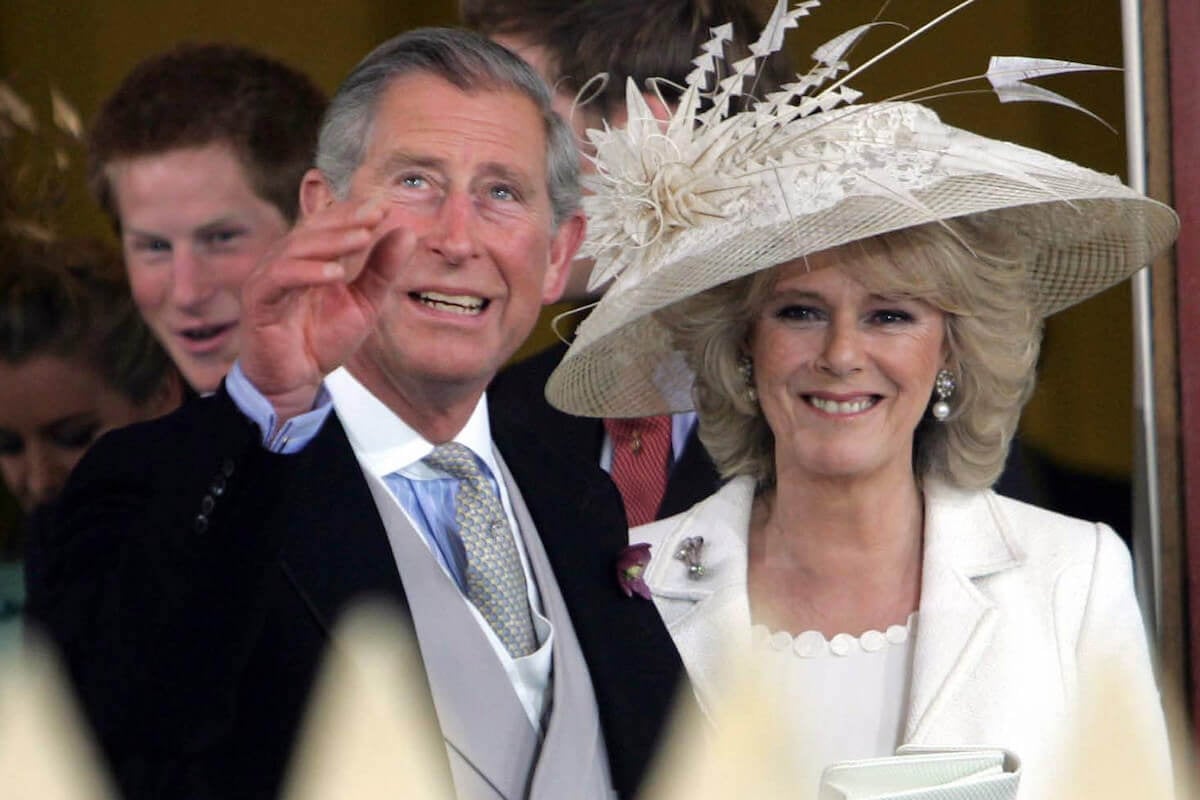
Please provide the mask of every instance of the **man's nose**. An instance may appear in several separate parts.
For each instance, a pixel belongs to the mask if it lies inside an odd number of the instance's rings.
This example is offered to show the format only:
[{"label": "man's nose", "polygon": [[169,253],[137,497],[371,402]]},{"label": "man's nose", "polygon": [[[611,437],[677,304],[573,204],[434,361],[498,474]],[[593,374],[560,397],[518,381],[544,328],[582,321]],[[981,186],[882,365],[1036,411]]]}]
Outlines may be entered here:
[{"label": "man's nose", "polygon": [[199,305],[212,296],[214,285],[213,265],[190,248],[180,247],[173,254],[171,268],[171,300],[176,306],[187,307]]},{"label": "man's nose", "polygon": [[432,250],[442,256],[449,264],[460,264],[475,255],[477,246],[474,226],[476,210],[472,199],[467,193],[453,192],[448,194],[438,209],[436,222],[433,230],[427,238]]}]

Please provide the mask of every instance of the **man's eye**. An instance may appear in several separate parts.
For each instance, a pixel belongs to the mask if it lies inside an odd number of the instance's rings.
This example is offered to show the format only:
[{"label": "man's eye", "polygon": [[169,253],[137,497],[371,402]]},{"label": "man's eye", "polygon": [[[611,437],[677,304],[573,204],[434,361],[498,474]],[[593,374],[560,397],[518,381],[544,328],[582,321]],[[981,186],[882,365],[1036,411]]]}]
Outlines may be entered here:
[{"label": "man's eye", "polygon": [[400,184],[408,188],[423,188],[428,185],[426,179],[420,175],[406,175],[400,178]]},{"label": "man's eye", "polygon": [[208,232],[203,236],[203,240],[206,244],[213,245],[225,245],[235,240],[242,235],[242,231],[235,229],[224,229]]},{"label": "man's eye", "polygon": [[138,251],[150,253],[166,253],[171,251],[171,245],[166,239],[143,239],[135,241],[134,249]]},{"label": "man's eye", "polygon": [[493,199],[504,201],[511,201],[516,199],[517,193],[511,187],[504,185],[492,186],[489,191]]}]

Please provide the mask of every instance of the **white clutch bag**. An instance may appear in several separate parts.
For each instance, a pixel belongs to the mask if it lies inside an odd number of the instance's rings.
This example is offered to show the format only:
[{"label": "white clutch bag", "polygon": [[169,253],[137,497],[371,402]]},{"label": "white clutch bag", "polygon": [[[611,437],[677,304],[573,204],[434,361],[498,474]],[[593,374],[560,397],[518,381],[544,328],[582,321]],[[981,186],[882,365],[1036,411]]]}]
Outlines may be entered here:
[{"label": "white clutch bag", "polygon": [[988,748],[943,749],[902,747],[896,756],[841,762],[826,767],[821,778],[818,800],[1015,800],[1020,772],[1019,761],[1015,755],[1002,749]]}]

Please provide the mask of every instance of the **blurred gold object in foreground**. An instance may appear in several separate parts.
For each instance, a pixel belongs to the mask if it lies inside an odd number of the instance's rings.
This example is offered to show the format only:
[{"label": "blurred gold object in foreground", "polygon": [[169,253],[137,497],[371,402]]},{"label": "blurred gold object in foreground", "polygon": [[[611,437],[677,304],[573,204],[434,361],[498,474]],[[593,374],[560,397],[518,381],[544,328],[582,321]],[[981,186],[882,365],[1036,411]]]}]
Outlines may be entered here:
[{"label": "blurred gold object in foreground", "polygon": [[815,796],[820,774],[820,765],[804,762],[804,749],[776,709],[775,702],[757,678],[752,665],[739,663],[736,659],[726,664],[722,674],[732,677],[722,693],[725,701],[722,707],[708,710],[716,724],[711,724],[700,712],[690,715],[677,715],[669,727],[668,738],[659,755],[652,774],[638,800],[800,800]]},{"label": "blurred gold object in foreground", "polygon": [[73,700],[67,691],[60,669],[49,651],[34,642],[27,642],[22,650],[6,655],[0,667],[0,794],[7,800],[106,800],[116,797],[102,769],[95,749],[89,740]]},{"label": "blurred gold object in foreground", "polygon": [[[1139,734],[1145,731],[1148,716],[1130,703],[1128,692],[1124,690],[1124,675],[1114,669],[1100,672],[1081,684],[1075,727],[1062,730],[1060,766],[1058,785],[1049,791],[1045,800],[1125,800],[1129,799],[1164,800],[1177,796],[1182,799],[1196,796],[1180,787],[1178,796],[1171,782],[1171,766],[1161,763],[1162,756],[1149,746],[1148,737]],[[1181,776],[1191,772],[1189,764],[1177,763],[1174,770]],[[1186,759],[1183,748],[1176,747],[1174,757]]]},{"label": "blurred gold object in foreground", "polygon": [[[430,705],[419,654],[403,620],[389,609],[366,607],[350,613],[336,632],[313,696],[283,795],[286,800],[405,798],[409,800],[454,800],[445,770],[445,746]],[[707,710],[715,724],[698,714],[674,719],[666,743],[638,800],[802,800],[815,799],[822,765],[804,762],[805,746],[787,726],[770,693],[747,664],[730,663],[725,675],[739,676],[725,685],[723,707]],[[115,797],[52,656],[34,642],[0,662],[0,792],[4,800],[111,800]],[[1082,688],[1076,728],[1064,732],[1058,781],[1043,799],[1019,790],[1020,800],[1200,800],[1194,786],[1190,743],[1177,743],[1175,756],[1179,787],[1170,787],[1165,767],[1140,732],[1147,715],[1129,704],[1120,673],[1103,672]]]},{"label": "blurred gold object in foreground", "polygon": [[366,605],[350,612],[336,630],[314,692],[283,794],[287,800],[310,800],[407,798],[411,800],[453,800],[454,796],[444,773],[437,768],[446,760],[443,741],[431,706],[422,700],[429,695],[416,642],[407,632],[408,623],[389,609]]}]

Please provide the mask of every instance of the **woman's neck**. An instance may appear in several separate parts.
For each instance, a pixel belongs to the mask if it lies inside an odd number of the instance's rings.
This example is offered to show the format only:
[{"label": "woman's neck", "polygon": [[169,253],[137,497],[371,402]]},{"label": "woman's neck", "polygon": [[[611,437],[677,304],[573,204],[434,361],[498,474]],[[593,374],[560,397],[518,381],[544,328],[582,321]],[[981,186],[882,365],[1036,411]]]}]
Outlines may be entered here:
[{"label": "woman's neck", "polygon": [[903,623],[918,605],[924,519],[923,498],[914,476],[908,472],[858,481],[812,481],[781,474],[776,488],[758,497],[751,517],[748,579],[752,613],[756,622],[794,633],[817,629],[827,636],[845,632],[857,635],[865,631]]}]

